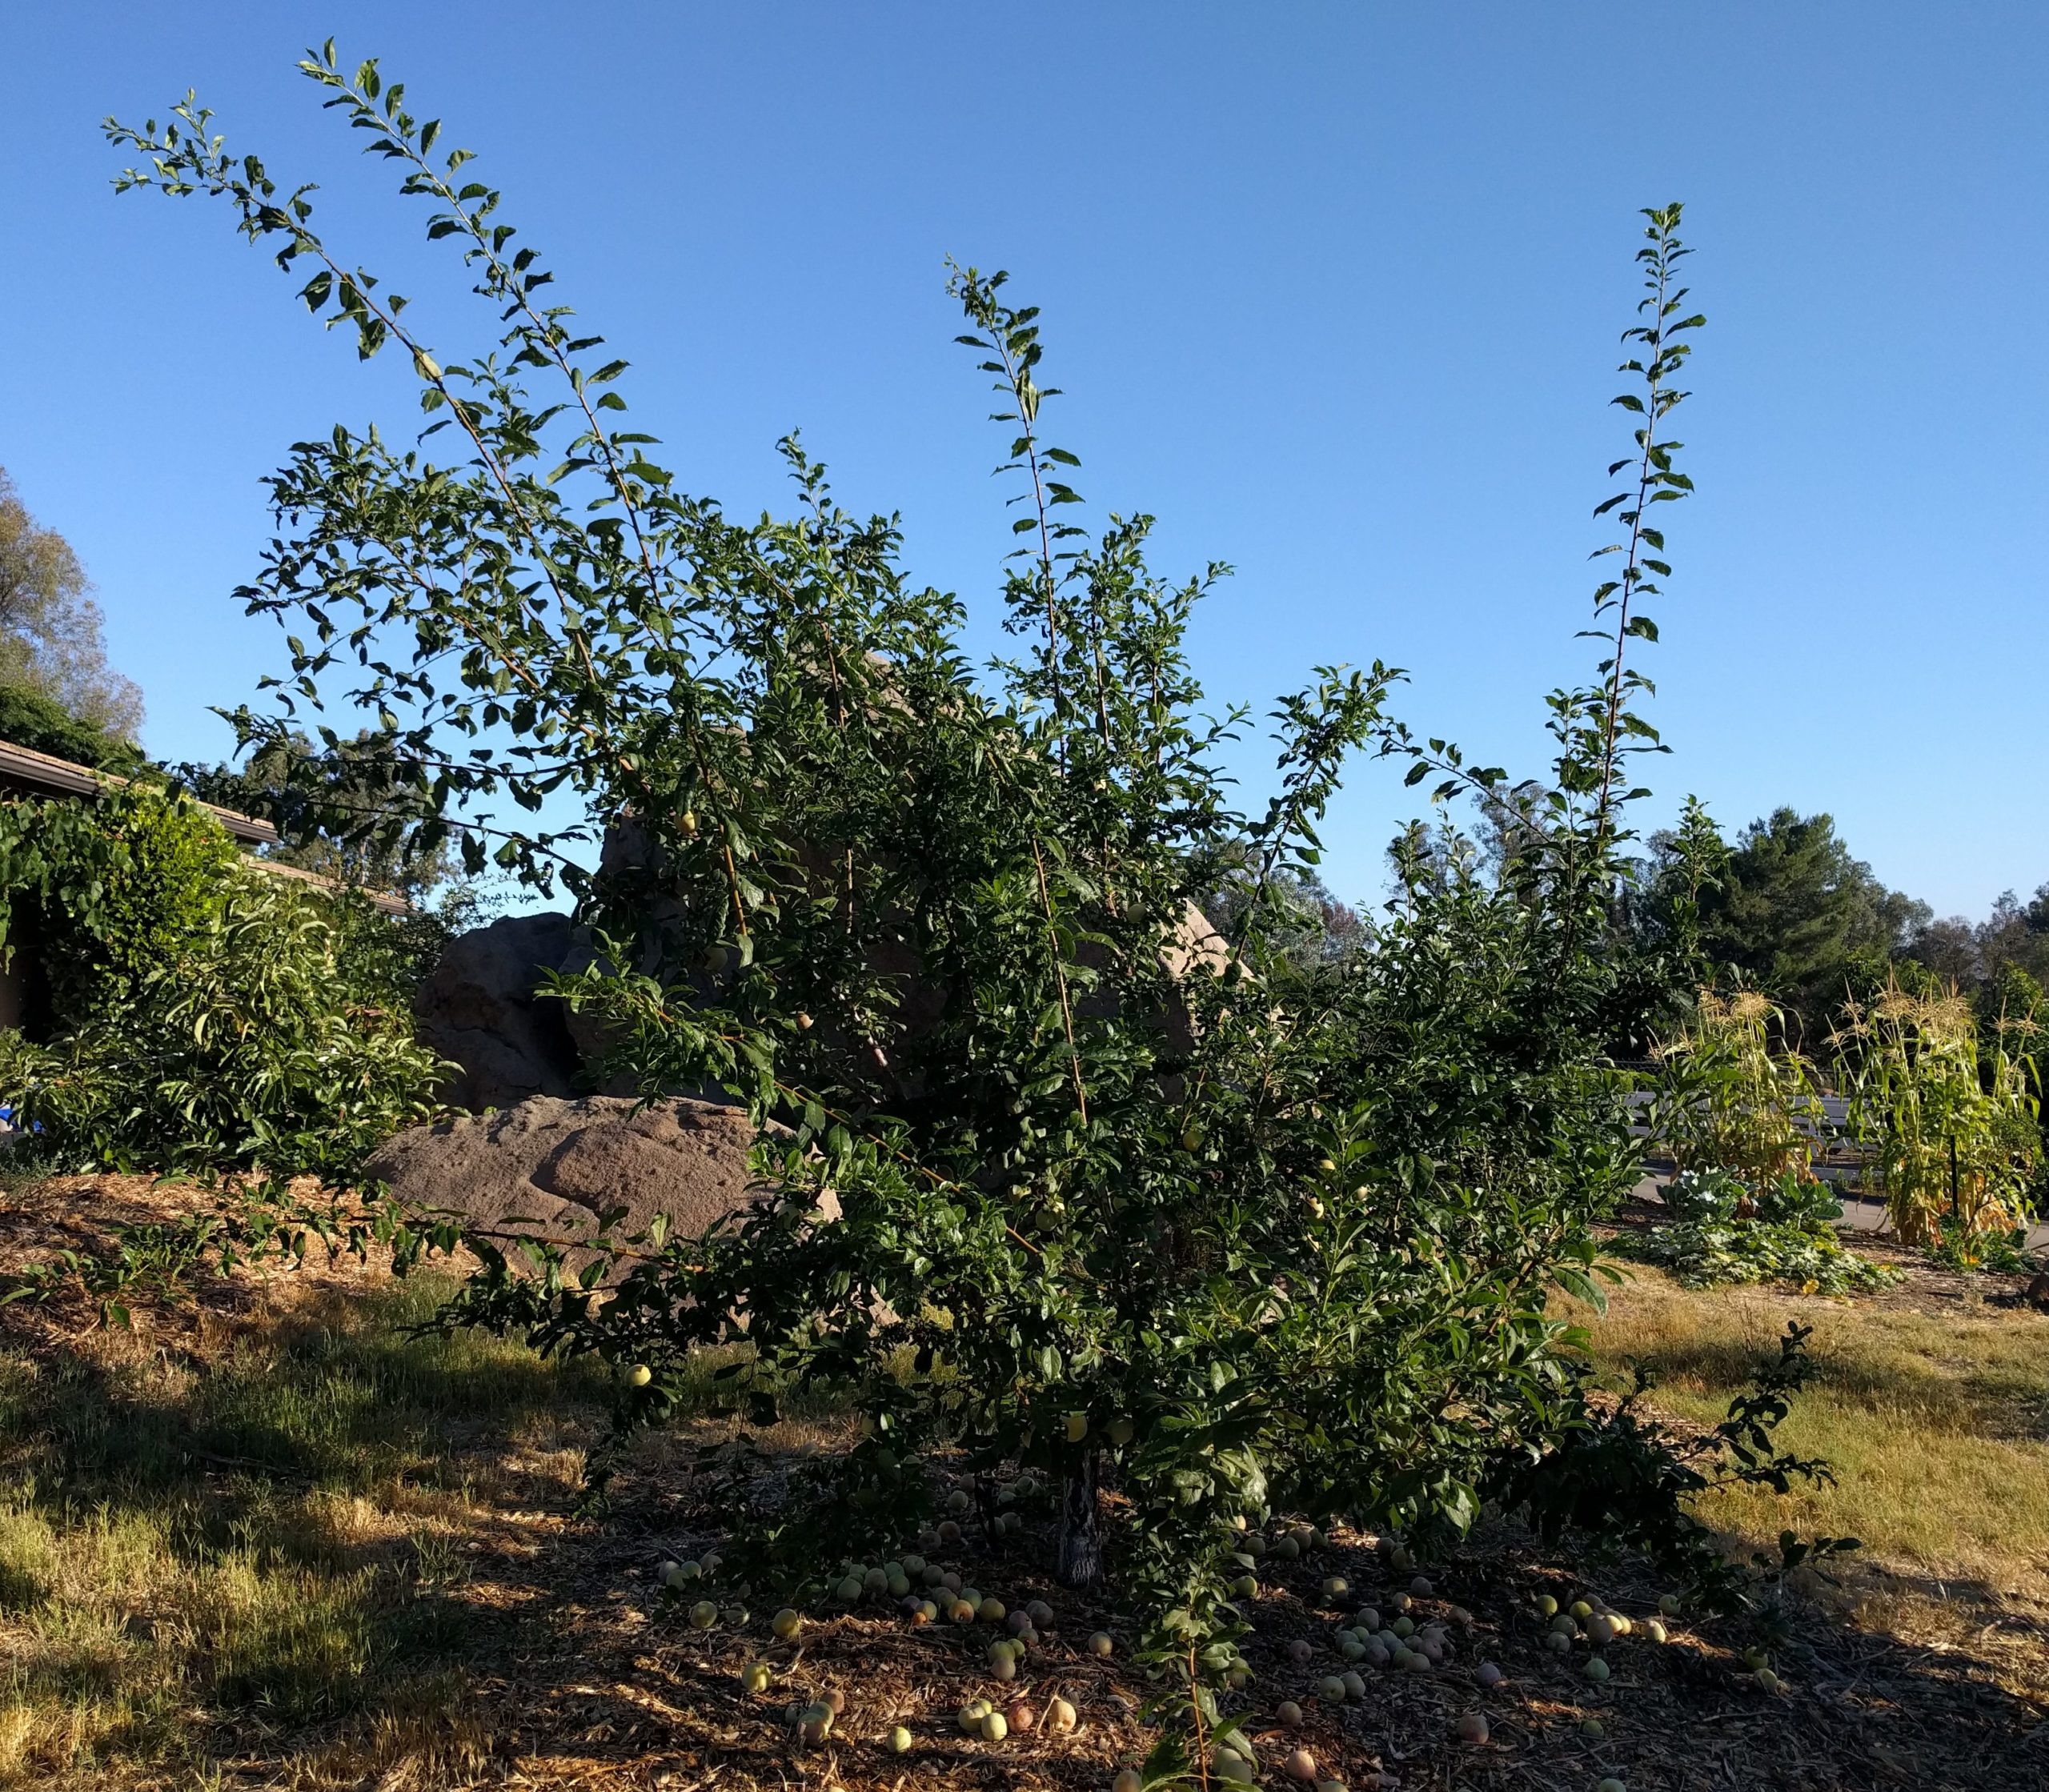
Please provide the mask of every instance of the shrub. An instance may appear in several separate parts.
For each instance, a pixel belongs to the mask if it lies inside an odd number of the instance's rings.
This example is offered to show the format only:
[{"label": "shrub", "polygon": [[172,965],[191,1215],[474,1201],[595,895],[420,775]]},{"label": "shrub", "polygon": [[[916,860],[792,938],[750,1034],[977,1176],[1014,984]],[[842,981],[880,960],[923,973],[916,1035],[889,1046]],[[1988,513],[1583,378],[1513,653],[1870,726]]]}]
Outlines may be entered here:
[{"label": "shrub", "polygon": [[103,996],[89,1015],[47,1047],[0,1032],[0,1091],[40,1133],[34,1145],[46,1163],[62,1169],[167,1169],[243,1166],[347,1179],[383,1138],[432,1112],[430,1094],[443,1067],[413,1040],[403,1018],[349,1006],[343,1000],[334,932],[304,897],[245,868],[231,868],[211,910],[198,916],[164,955],[140,968],[126,995]]},{"label": "shrub", "polygon": [[[1279,1506],[1442,1534],[1470,1523],[1495,1464],[1542,1451],[1574,1373],[1552,1289],[1593,1293],[1591,1229],[1639,1173],[1620,1079],[1599,1054],[1634,965],[1611,943],[1634,755],[1654,746],[1634,659],[1665,563],[1658,509],[1689,489],[1664,431],[1687,349],[1676,206],[1650,213],[1626,408],[1638,419],[1612,565],[1594,599],[1603,656],[1590,683],[1553,696],[1551,775],[1519,784],[1385,718],[1392,671],[1321,667],[1275,708],[1277,792],[1261,816],[1234,816],[1181,639],[1217,569],[1174,583],[1148,567],[1144,516],[1074,525],[1073,455],[1046,441],[1037,315],[972,269],[954,280],[972,345],[998,392],[1017,513],[1003,597],[1020,656],[977,683],[960,648],[960,606],[904,576],[893,519],[849,517],[793,442],[796,516],[738,526],[648,457],[648,435],[614,427],[622,371],[533,296],[551,278],[497,210],[369,63],[350,75],[329,50],[302,66],[459,244],[502,321],[503,351],[446,365],[314,231],[307,188],[283,202],[259,160],[231,155],[190,101],[162,129],[113,133],[147,158],[126,184],[219,196],[307,279],[308,307],[410,354],[426,411],[464,443],[453,467],[343,430],[301,445],[272,483],[280,531],[249,601],[289,624],[295,700],[386,715],[373,756],[424,794],[473,865],[487,853],[542,888],[561,875],[583,896],[604,949],[556,990],[607,1024],[615,1071],[646,1091],[723,1085],[792,1129],[756,1151],[774,1197],[733,1233],[611,1244],[625,1273],[602,1304],[544,1247],[524,1276],[494,1252],[447,1320],[524,1331],[544,1349],[638,1365],[623,1411],[636,1424],[674,1412],[700,1345],[745,1338],[724,1379],[736,1417],[762,1425],[808,1389],[839,1390],[860,1421],[857,1441],[793,1472],[786,1505],[727,1553],[759,1590],[813,1588],[840,1553],[900,1539],[930,1510],[929,1459],[952,1449],[976,1473],[1029,1462],[1062,1488],[1057,1571],[1080,1584],[1105,1574],[1104,1483],[1120,1488],[1121,1568],[1157,1660],[1221,1672],[1243,1619],[1227,1597],[1238,1521]],[[1348,754],[1370,744],[1441,800],[1473,795],[1507,814],[1518,851],[1495,883],[1460,840],[1403,861],[1404,897],[1370,952],[1304,953],[1296,901],[1319,857],[1316,831]],[[505,792],[531,809],[574,796],[633,850],[591,882],[562,832],[507,829],[481,806]],[[1209,948],[1188,936],[1190,905],[1231,881],[1233,931]],[[285,719],[241,718],[251,740],[284,738]]]},{"label": "shrub", "polygon": [[357,898],[332,899],[282,885],[246,866],[215,819],[189,800],[140,783],[86,802],[0,802],[0,920],[32,916],[61,1026],[46,1045],[0,1032],[0,1096],[40,1131],[34,1146],[45,1162],[75,1169],[251,1167],[347,1176],[383,1136],[425,1114],[439,1066],[411,1038],[407,1010],[383,1000],[403,951],[379,940],[384,919]]},{"label": "shrub", "polygon": [[127,999],[146,972],[176,953],[188,935],[207,924],[239,869],[239,855],[217,821],[190,800],[141,783],[103,792],[95,800],[13,799],[0,800],[0,948],[20,918],[31,921],[59,1016],[79,1016]]},{"label": "shrub", "polygon": [[144,763],[138,748],[78,716],[42,691],[0,674],[0,740],[97,769],[126,775],[141,768]]}]

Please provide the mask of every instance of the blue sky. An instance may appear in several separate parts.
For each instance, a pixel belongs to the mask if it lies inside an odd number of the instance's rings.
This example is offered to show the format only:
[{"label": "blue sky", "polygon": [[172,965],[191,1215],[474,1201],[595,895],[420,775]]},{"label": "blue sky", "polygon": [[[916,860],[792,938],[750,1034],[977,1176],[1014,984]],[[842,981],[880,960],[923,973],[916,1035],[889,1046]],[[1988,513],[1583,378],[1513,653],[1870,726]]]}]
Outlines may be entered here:
[{"label": "blue sky", "polygon": [[[100,117],[159,115],[190,86],[282,176],[319,180],[330,241],[393,279],[451,350],[479,339],[457,267],[425,258],[416,221],[291,67],[303,46],[331,34],[407,82],[410,106],[471,147],[587,321],[636,364],[624,389],[686,483],[745,512],[782,503],[776,436],[799,425],[852,507],[901,510],[912,571],[989,610],[1006,538],[986,403],[944,293],[944,258],[1003,267],[1046,316],[1053,437],[1082,455],[1081,489],[1104,507],[1157,512],[1160,566],[1237,565],[1192,644],[1214,701],[1263,704],[1325,659],[1408,667],[1401,712],[1489,761],[1539,769],[1542,692],[1578,672],[1602,469],[1626,444],[1611,395],[1642,205],[1684,198],[1702,333],[1680,421],[1699,496],[1675,511],[1656,716],[1676,752],[1654,768],[1660,814],[1696,790],[1730,829],[1780,803],[1828,811],[1883,878],[1954,912],[2049,880],[2044,509],[2049,8],[2035,5],[1582,6],[683,4],[113,6],[8,8],[0,38],[16,111],[16,176],[0,194],[1,456],[32,509],[70,536],[100,587],[115,659],[146,687],[151,752],[218,757],[228,737],[207,706],[239,701],[279,656],[271,631],[231,601],[269,533],[259,482],[293,440],[342,421],[407,423],[407,380],[315,327],[219,210],[112,194]],[[1386,768],[1363,765],[1331,820],[1327,871],[1341,893],[1377,897],[1386,839],[1414,806]]]}]

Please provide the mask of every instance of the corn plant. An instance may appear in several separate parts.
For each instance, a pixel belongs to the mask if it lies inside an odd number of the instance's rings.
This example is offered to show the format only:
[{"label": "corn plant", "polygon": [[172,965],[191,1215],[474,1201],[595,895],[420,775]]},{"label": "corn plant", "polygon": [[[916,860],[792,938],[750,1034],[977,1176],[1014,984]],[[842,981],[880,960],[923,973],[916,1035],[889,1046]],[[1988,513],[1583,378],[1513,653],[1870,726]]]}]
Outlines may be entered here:
[{"label": "corn plant", "polygon": [[1903,987],[1895,972],[1871,1000],[1847,1002],[1834,1037],[1856,1127],[1875,1153],[1869,1175],[1887,1201],[1891,1225],[1903,1242],[1930,1246],[1950,1240],[2007,1235],[2024,1210],[2023,1197],[2039,1165],[2041,1149],[2029,1017],[2003,1018],[1992,1040],[1981,1042],[1970,1004],[1951,985],[1920,993]]},{"label": "corn plant", "polygon": [[1682,1170],[1726,1170],[1754,1189],[1772,1184],[1785,1175],[1808,1176],[1821,1111],[1814,1068],[1801,1054],[1777,1043],[1783,1033],[1783,1014],[1760,992],[1740,988],[1726,997],[1707,988],[1699,992],[1692,1024],[1659,1051],[1673,1088],[1659,1107],[1658,1142]]}]

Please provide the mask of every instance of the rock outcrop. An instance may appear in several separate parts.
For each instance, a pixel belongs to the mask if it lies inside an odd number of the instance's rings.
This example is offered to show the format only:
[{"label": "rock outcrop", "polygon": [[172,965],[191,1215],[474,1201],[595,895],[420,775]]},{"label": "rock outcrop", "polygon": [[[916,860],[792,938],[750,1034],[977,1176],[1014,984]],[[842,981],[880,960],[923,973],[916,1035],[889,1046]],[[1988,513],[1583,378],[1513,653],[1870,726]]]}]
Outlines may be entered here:
[{"label": "rock outcrop", "polygon": [[[748,1157],[756,1134],[744,1109],[686,1100],[665,1101],[636,1112],[633,1101],[603,1096],[568,1100],[536,1096],[498,1112],[412,1129],[388,1141],[369,1161],[368,1174],[387,1183],[398,1200],[417,1212],[448,1214],[468,1225],[571,1242],[595,1235],[603,1214],[616,1213],[612,1235],[624,1241],[647,1233],[657,1214],[667,1216],[672,1237],[696,1237],[745,1213],[765,1192],[748,1174]],[[837,1218],[836,1205],[828,1201],[823,1217]]]},{"label": "rock outcrop", "polygon": [[451,940],[415,1000],[415,1013],[420,1040],[461,1070],[443,1093],[450,1103],[475,1111],[511,1105],[536,1095],[567,1098],[573,1093],[581,1060],[560,1001],[534,993],[542,973],[561,968],[577,942],[579,930],[568,914],[546,912],[503,918]]}]

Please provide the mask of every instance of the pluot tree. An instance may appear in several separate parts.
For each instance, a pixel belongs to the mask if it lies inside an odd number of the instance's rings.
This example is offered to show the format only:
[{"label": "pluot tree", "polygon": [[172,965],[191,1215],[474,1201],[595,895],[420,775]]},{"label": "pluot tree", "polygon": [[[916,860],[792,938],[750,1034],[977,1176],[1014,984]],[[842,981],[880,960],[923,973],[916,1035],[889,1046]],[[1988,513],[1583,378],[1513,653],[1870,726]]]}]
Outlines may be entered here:
[{"label": "pluot tree", "polygon": [[[1642,976],[1613,947],[1637,756],[1659,746],[1637,708],[1664,550],[1659,508],[1688,491],[1665,433],[1690,333],[1674,206],[1648,212],[1623,406],[1635,419],[1593,627],[1605,645],[1589,682],[1550,697],[1555,763],[1519,783],[1389,719],[1390,669],[1321,668],[1273,708],[1277,793],[1256,816],[1233,813],[1217,755],[1243,717],[1206,723],[1181,645],[1189,615],[1224,567],[1173,581],[1150,570],[1144,515],[1081,526],[1076,456],[1049,441],[1040,323],[997,274],[954,271],[966,344],[996,391],[1014,517],[1001,593],[1016,656],[979,673],[960,651],[961,604],[904,576],[895,518],[849,516],[792,439],[793,514],[744,524],[683,487],[627,419],[620,361],[547,297],[547,268],[373,62],[348,71],[328,46],[300,66],[460,253],[499,326],[483,352],[460,359],[411,333],[402,301],[315,234],[311,194],[230,151],[190,97],[166,123],[109,132],[143,158],[123,185],[219,197],[367,357],[391,346],[411,357],[427,423],[417,445],[340,428],[299,444],[271,483],[279,530],[247,600],[291,630],[275,712],[238,718],[249,743],[307,736],[378,757],[411,793],[408,840],[573,888],[605,947],[560,992],[606,1024],[611,1062],[648,1095],[715,1085],[748,1102],[762,1128],[760,1209],[722,1235],[613,1241],[618,1275],[599,1297],[552,1252],[490,1260],[449,1315],[628,1365],[627,1417],[658,1422],[700,1346],[744,1344],[725,1373],[735,1413],[759,1428],[800,1390],[832,1388],[860,1421],[852,1447],[808,1460],[780,1508],[752,1515],[728,1558],[757,1586],[817,1587],[841,1560],[924,1521],[935,1451],[979,1472],[1029,1465],[1058,1490],[1057,1569],[1073,1583],[1113,1578],[1145,1614],[1159,1658],[1220,1666],[1241,1621],[1227,1593],[1243,1519],[1278,1508],[1427,1532],[1458,1528],[1587,1416],[1554,1289],[1591,1291],[1591,1226],[1638,1173],[1618,1079],[1599,1055],[1618,992]],[[1301,952],[1300,900],[1343,762],[1361,748],[1405,764],[1410,784],[1511,808],[1518,850],[1497,880],[1456,847],[1397,904],[1368,951]],[[1201,937],[1190,912],[1229,883],[1228,932]],[[559,830],[522,824],[553,800],[579,817]],[[600,875],[577,866],[600,835],[613,843]]]}]

